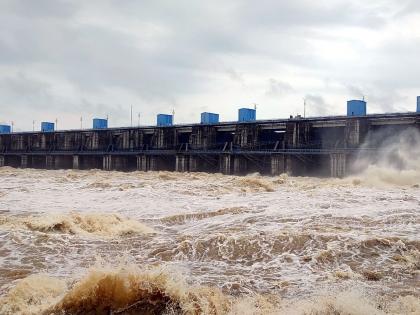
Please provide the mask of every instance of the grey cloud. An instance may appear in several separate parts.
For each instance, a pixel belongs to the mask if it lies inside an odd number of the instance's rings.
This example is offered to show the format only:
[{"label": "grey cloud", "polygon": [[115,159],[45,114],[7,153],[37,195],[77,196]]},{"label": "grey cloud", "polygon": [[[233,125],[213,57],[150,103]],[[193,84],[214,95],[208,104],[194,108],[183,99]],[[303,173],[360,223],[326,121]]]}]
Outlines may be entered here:
[{"label": "grey cloud", "polygon": [[363,2],[355,1],[314,1],[308,0],[286,1],[282,1],[260,0],[256,6],[254,1],[245,1],[239,6],[239,10],[245,20],[249,23],[259,25],[266,25],[277,28],[283,28],[313,26],[317,27],[324,26],[343,25],[371,27],[376,27],[385,25],[387,20],[382,17],[380,8],[371,9],[366,7]]},{"label": "grey cloud", "polygon": [[[364,98],[368,104],[368,112],[372,113],[383,112],[387,112],[404,111],[405,109],[402,104],[411,102],[405,97],[401,95],[396,91],[392,91],[377,85],[373,84],[374,85],[359,86],[355,86],[351,85],[347,86],[348,91],[351,99],[360,99]],[[414,96],[412,102],[414,105]]]},{"label": "grey cloud", "polygon": [[[370,3],[360,0],[334,0],[319,2],[306,0],[284,1],[224,1],[202,2],[182,0],[175,2],[160,0],[146,2],[131,0],[123,1],[110,0],[74,1],[42,0],[38,1],[6,0],[0,3],[0,88],[0,111],[5,114],[4,103],[15,106],[7,109],[8,114],[17,107],[31,110],[53,108],[67,113],[90,112],[111,113],[117,122],[126,119],[125,109],[129,104],[106,99],[109,91],[118,91],[126,101],[132,96],[142,112],[166,111],[175,106],[186,118],[195,117],[206,101],[199,97],[211,91],[234,88],[238,100],[249,89],[247,84],[250,77],[266,89],[255,93],[268,99],[299,91],[299,82],[290,86],[287,75],[302,75],[302,79],[323,80],[327,77],[348,86],[356,82],[379,102],[384,103],[383,109],[393,109],[392,105],[386,105],[385,99],[405,103],[404,96],[394,90],[420,87],[417,71],[420,67],[418,59],[420,44],[417,39],[392,39],[366,51],[366,57],[372,60],[365,69],[343,74],[348,65],[326,66],[329,61],[313,53],[312,40],[317,39],[334,43],[341,40],[325,31],[330,29],[365,28],[378,33],[391,22],[398,23],[398,13],[407,8],[416,9],[416,1],[407,1],[397,5],[395,1],[383,0]],[[321,113],[328,105],[319,95],[331,92],[326,89],[307,96],[314,109]],[[58,80],[71,87],[72,95],[60,95],[57,88]],[[184,100],[193,98],[198,104],[183,105]],[[355,90],[347,89],[348,94],[357,94]],[[226,83],[226,76],[233,82]],[[222,115],[225,108],[218,108]],[[358,49],[366,49],[360,43]],[[305,90],[317,90],[304,86]]]},{"label": "grey cloud", "polygon": [[269,85],[267,91],[266,90],[266,95],[271,96],[281,96],[290,92],[294,91],[293,87],[289,84],[272,78],[270,78],[268,84]]},{"label": "grey cloud", "polygon": [[231,68],[227,68],[226,71],[227,74],[230,79],[234,81],[238,82],[242,84],[244,84],[244,79],[243,74],[236,71],[235,69]]},{"label": "grey cloud", "polygon": [[36,79],[28,78],[24,73],[20,72],[15,75],[8,75],[0,78],[0,95],[2,95],[2,99],[9,111],[13,110],[16,105],[32,104],[34,106],[48,108],[52,102],[52,98],[50,92],[50,85],[47,83]]},{"label": "grey cloud", "polygon": [[329,115],[332,111],[331,110],[331,105],[327,103],[323,97],[320,95],[308,94],[305,96],[306,108],[306,112],[308,116],[325,116]]},{"label": "grey cloud", "polygon": [[417,0],[407,0],[402,3],[406,2],[405,3],[405,4],[396,15],[397,18],[403,16],[407,15],[418,14],[420,11],[420,2]]},{"label": "grey cloud", "polygon": [[28,0],[3,0],[0,4],[0,9],[3,11],[8,13],[8,15],[15,15],[22,18],[67,18],[74,15],[77,11],[77,4],[69,1],[61,0],[38,0],[34,1]]}]

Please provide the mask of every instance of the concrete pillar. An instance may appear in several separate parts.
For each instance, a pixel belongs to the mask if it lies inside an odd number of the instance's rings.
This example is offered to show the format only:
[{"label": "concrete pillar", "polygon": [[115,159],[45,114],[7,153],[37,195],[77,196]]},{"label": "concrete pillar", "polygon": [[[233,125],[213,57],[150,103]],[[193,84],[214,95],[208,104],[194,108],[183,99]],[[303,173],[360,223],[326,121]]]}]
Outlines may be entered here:
[{"label": "concrete pillar", "polygon": [[311,142],[311,124],[304,121],[298,122],[288,122],[286,125],[286,132],[285,136],[286,144],[287,148],[296,148],[303,147],[307,144]]},{"label": "concrete pillar", "polygon": [[4,156],[0,156],[0,167],[4,167],[5,165],[5,157]]},{"label": "concrete pillar", "polygon": [[137,168],[135,168],[139,171],[145,171],[143,172],[147,171],[146,158],[145,156],[136,156],[137,162]]},{"label": "concrete pillar", "polygon": [[177,155],[176,158],[175,167],[175,171],[178,172],[186,172],[188,171],[188,167],[189,161],[188,156],[182,155]]},{"label": "concrete pillar", "polygon": [[198,170],[198,157],[196,156],[190,155],[189,158],[189,171],[192,172],[197,172]]},{"label": "concrete pillar", "polygon": [[248,130],[244,128],[245,129],[242,129],[239,135],[240,139],[239,142],[240,140],[240,146],[243,147],[247,146],[248,142]]},{"label": "concrete pillar", "polygon": [[158,171],[158,158],[155,156],[149,156],[149,161],[148,166],[149,164],[149,170],[152,171]]},{"label": "concrete pillar", "polygon": [[92,133],[91,146],[92,150],[96,150],[99,149],[99,134],[98,132],[94,132]]},{"label": "concrete pillar", "polygon": [[155,134],[156,136],[156,146],[161,149],[166,148],[167,144],[165,132],[163,129],[158,129]]},{"label": "concrete pillar", "polygon": [[106,155],[104,156],[103,157],[103,170],[111,171],[113,168],[113,160],[111,155]]},{"label": "concrete pillar", "polygon": [[157,171],[158,169],[158,157],[154,156],[144,155],[141,155],[137,156],[137,170],[145,172],[148,171]]},{"label": "concrete pillar", "polygon": [[126,150],[130,149],[130,131],[125,131],[124,133],[123,131],[122,138],[122,147],[125,151]]},{"label": "concrete pillar", "polygon": [[234,174],[237,175],[242,175],[246,174],[248,169],[247,166],[248,166],[247,159],[242,156],[235,156],[234,159]]},{"label": "concrete pillar", "polygon": [[21,162],[20,167],[23,168],[27,168],[28,166],[28,156],[26,155],[22,155],[21,158]]},{"label": "concrete pillar", "polygon": [[73,169],[79,169],[80,167],[80,157],[77,155],[73,155]]},{"label": "concrete pillar", "polygon": [[231,172],[232,156],[229,154],[223,154],[225,155],[220,155],[219,165],[219,169],[222,174],[231,174]]},{"label": "concrete pillar", "polygon": [[271,157],[271,175],[276,176],[274,175],[279,175],[285,172],[285,156],[283,155],[274,155],[272,156]]},{"label": "concrete pillar", "polygon": [[47,135],[43,134],[41,136],[41,149],[45,150],[46,148],[46,136]]},{"label": "concrete pillar", "polygon": [[339,154],[331,154],[330,157],[330,171],[331,177],[344,177],[346,174],[346,156],[347,155],[338,153]]},{"label": "concrete pillar", "polygon": [[347,147],[358,147],[364,140],[367,133],[368,133],[369,125],[368,121],[365,119],[351,119],[346,121],[345,134],[345,143]]},{"label": "concrete pillar", "polygon": [[72,147],[72,134],[64,134],[64,150],[70,150]]},{"label": "concrete pillar", "polygon": [[148,159],[149,158],[145,155],[141,155],[137,156],[137,170],[145,172],[149,170]]},{"label": "concrete pillar", "polygon": [[47,155],[45,159],[46,167],[46,169],[54,169],[55,167],[55,157],[50,155]]}]

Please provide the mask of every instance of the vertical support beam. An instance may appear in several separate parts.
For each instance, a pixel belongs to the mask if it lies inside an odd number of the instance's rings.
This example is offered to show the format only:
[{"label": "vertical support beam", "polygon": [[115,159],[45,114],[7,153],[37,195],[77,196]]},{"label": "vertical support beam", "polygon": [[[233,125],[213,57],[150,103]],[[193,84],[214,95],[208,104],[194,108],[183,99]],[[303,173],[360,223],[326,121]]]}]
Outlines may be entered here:
[{"label": "vertical support beam", "polygon": [[142,160],[143,156],[141,155],[137,155],[136,157],[137,165],[136,170],[139,171],[144,171],[143,168],[143,162]]},{"label": "vertical support beam", "polygon": [[198,157],[196,156],[190,155],[189,158],[189,171],[192,172],[197,172],[198,170]]},{"label": "vertical support beam", "polygon": [[126,150],[130,149],[130,131],[124,131],[122,135],[122,147],[125,151]]},{"label": "vertical support beam", "polygon": [[311,124],[307,122],[303,121],[297,122],[288,122],[286,125],[286,130],[285,139],[287,148],[297,148],[306,146],[307,144],[311,142]]},{"label": "vertical support beam", "polygon": [[46,142],[46,135],[44,134],[41,135],[41,139],[40,146],[41,144],[41,149],[46,150],[47,145],[46,144],[47,140]]},{"label": "vertical support beam", "polygon": [[[239,136],[240,138],[239,140],[241,148],[242,147],[246,147],[248,143],[248,128],[242,128],[244,129],[240,130]],[[235,160],[236,162],[236,157]]]},{"label": "vertical support beam", "polygon": [[162,149],[167,148],[172,146],[175,138],[174,131],[174,129],[170,129],[160,128],[155,131],[155,141],[154,146],[155,146],[160,149]]},{"label": "vertical support beam", "polygon": [[246,174],[248,169],[247,167],[248,161],[242,156],[235,156],[234,159],[234,174],[237,175],[242,175]]},{"label": "vertical support beam", "polygon": [[177,172],[187,172],[188,170],[188,165],[189,160],[187,156],[183,155],[176,155],[175,170]]},{"label": "vertical support beam", "polygon": [[331,177],[344,177],[346,174],[346,155],[344,154],[338,153],[336,154],[331,154],[330,157],[330,171]]},{"label": "vertical support beam", "polygon": [[362,144],[365,139],[367,132],[368,134],[369,125],[367,120],[365,119],[351,119],[346,121],[345,134],[345,143],[347,147],[357,147],[361,144]]},{"label": "vertical support beam", "polygon": [[73,155],[73,167],[71,168],[75,169],[79,169],[80,167],[80,157],[77,155]]},{"label": "vertical support beam", "polygon": [[70,134],[64,134],[64,150],[70,150],[72,147],[72,143],[71,145],[72,136],[74,135]]},{"label": "vertical support beam", "polygon": [[148,166],[149,164],[149,170],[152,171],[157,171],[158,169],[158,157],[154,156],[148,156],[149,161]]},{"label": "vertical support beam", "polygon": [[23,168],[27,168],[28,166],[28,156],[26,155],[22,155],[20,156],[21,160],[20,167]]},{"label": "vertical support beam", "polygon": [[55,167],[55,157],[50,155],[48,155],[45,157],[45,161],[46,169],[54,169]]},{"label": "vertical support beam", "polygon": [[0,156],[0,167],[4,167],[5,165],[5,156],[1,155]]},{"label": "vertical support beam", "polygon": [[103,158],[103,170],[111,171],[113,168],[113,160],[111,155],[104,155]]},{"label": "vertical support beam", "polygon": [[98,132],[94,132],[92,133],[91,144],[91,149],[93,150],[95,150],[99,149],[99,134]]},{"label": "vertical support beam", "polygon": [[272,155],[271,158],[271,175],[276,176],[274,175],[279,175],[285,172],[285,156],[283,155]]},{"label": "vertical support beam", "polygon": [[229,154],[223,154],[218,158],[220,158],[219,163],[219,169],[222,174],[226,174],[228,175],[232,173],[232,156]]},{"label": "vertical support beam", "polygon": [[150,161],[149,157],[145,155],[138,155],[137,158],[137,170],[140,171],[146,172],[147,171],[150,169],[150,164],[149,166]]},{"label": "vertical support beam", "polygon": [[183,156],[181,155],[176,155],[175,170],[177,172],[181,172],[181,167],[182,169],[181,165],[183,161]]}]

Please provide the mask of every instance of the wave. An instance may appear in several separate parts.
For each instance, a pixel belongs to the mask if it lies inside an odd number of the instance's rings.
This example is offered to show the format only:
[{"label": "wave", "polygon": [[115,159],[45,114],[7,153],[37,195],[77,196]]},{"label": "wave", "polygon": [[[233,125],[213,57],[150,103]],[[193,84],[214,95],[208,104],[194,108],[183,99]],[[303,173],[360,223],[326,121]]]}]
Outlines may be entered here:
[{"label": "wave", "polygon": [[248,177],[238,179],[237,182],[239,186],[252,191],[253,192],[261,191],[270,192],[274,192],[274,188],[272,182],[267,180],[265,180],[262,178],[247,176]]},{"label": "wave", "polygon": [[80,280],[68,288],[58,279],[40,276],[31,276],[20,281],[4,298],[0,299],[0,313],[5,314],[143,314],[227,314],[229,305],[229,300],[220,290],[206,287],[191,287],[186,284],[185,280],[176,273],[170,273],[160,268],[155,268],[142,270],[136,266],[130,265],[116,268],[100,267],[93,268]]},{"label": "wave", "polygon": [[89,235],[96,236],[110,237],[125,236],[137,234],[155,233],[153,229],[135,220],[124,218],[116,214],[90,213],[85,213],[71,212],[67,214],[48,214],[37,216],[18,217],[14,216],[0,216],[0,227],[7,228],[24,228],[33,231],[48,233],[58,233],[82,235],[89,236]]},{"label": "wave", "polygon": [[164,223],[177,224],[183,224],[188,221],[195,220],[201,220],[218,216],[233,214],[235,215],[243,213],[247,211],[247,209],[243,207],[233,207],[231,208],[225,208],[214,211],[199,212],[195,213],[190,213],[175,215],[168,216],[161,219],[160,221]]},{"label": "wave", "polygon": [[161,267],[147,268],[143,269],[133,265],[126,265],[115,268],[100,266],[93,267],[80,280],[75,282],[70,279],[59,279],[42,275],[32,275],[18,282],[4,297],[0,298],[0,313],[5,315],[14,314],[126,314],[203,314],[208,315],[287,314],[304,315],[308,314],[331,315],[354,315],[371,314],[375,315],[396,314],[418,314],[420,310],[420,298],[411,295],[396,297],[379,298],[356,289],[333,293],[321,292],[310,298],[296,298],[289,300],[276,296],[249,295],[238,297],[227,295],[217,288],[191,285],[178,273]]},{"label": "wave", "polygon": [[374,165],[370,165],[362,172],[358,174],[349,176],[348,179],[352,181],[354,185],[358,185],[381,186],[387,185],[392,186],[411,186],[414,188],[418,188],[420,184],[420,170],[400,170],[391,168],[384,166]]}]

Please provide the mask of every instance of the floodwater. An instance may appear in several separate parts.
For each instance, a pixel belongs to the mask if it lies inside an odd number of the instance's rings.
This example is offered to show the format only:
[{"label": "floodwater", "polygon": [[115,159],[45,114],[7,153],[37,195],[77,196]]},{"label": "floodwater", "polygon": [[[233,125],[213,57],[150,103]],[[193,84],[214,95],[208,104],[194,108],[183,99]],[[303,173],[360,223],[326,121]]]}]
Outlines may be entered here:
[{"label": "floodwater", "polygon": [[133,172],[74,171],[20,170],[5,167],[0,169],[0,314],[420,314],[420,172],[392,172],[388,169],[372,168],[360,176],[343,179],[294,178],[286,176],[264,177],[257,174],[241,177],[199,173]]}]

